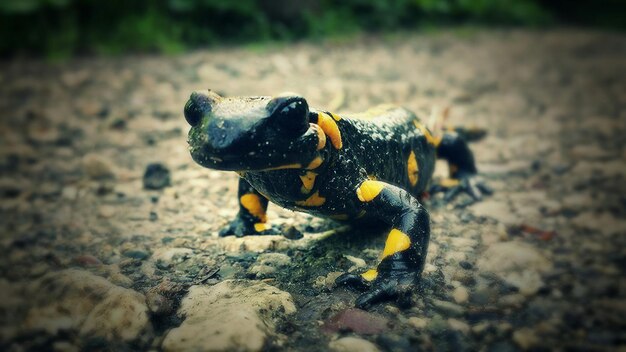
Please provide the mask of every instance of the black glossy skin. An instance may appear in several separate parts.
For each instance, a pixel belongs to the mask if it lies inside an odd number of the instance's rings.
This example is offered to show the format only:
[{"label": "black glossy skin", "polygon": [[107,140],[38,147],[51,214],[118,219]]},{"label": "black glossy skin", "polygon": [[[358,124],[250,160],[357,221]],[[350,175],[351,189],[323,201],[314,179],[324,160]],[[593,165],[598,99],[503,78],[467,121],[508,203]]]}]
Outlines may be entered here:
[{"label": "black glossy skin", "polygon": [[[428,214],[418,200],[430,183],[437,154],[455,165],[451,176],[460,180],[457,187],[440,186],[437,190],[446,190],[449,198],[465,190],[476,198],[489,189],[473,180],[476,170],[471,152],[464,141],[455,133],[446,133],[435,139],[413,113],[403,108],[379,108],[362,116],[343,115],[339,117],[330,113],[309,108],[305,98],[293,95],[274,97],[243,97],[223,98],[210,91],[193,93],[185,108],[185,117],[192,127],[189,133],[190,152],[194,160],[202,166],[215,169],[237,171],[241,177],[239,186],[240,214],[219,234],[241,236],[275,233],[274,229],[264,225],[268,200],[286,208],[349,221],[370,218],[385,222],[392,227],[385,249],[386,254],[376,269],[362,275],[345,274],[337,282],[366,291],[357,301],[357,306],[366,307],[382,300],[401,297],[413,287],[423,268],[430,233]],[[313,182],[305,182],[304,176],[313,177]]]}]

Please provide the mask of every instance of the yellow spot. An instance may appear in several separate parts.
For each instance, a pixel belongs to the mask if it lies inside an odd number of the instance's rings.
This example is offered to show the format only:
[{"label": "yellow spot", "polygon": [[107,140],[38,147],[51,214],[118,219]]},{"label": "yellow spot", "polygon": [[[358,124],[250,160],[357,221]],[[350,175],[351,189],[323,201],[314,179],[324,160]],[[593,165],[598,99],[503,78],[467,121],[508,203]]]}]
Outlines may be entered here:
[{"label": "yellow spot", "polygon": [[342,149],[342,140],[341,133],[334,119],[322,112],[318,112],[318,119],[317,123],[328,137],[330,138],[332,144],[335,149]]},{"label": "yellow spot", "polygon": [[376,269],[371,269],[361,274],[362,277],[367,281],[373,281],[378,275],[378,273]]},{"label": "yellow spot", "polygon": [[254,227],[257,232],[262,232],[267,230],[271,227],[268,224],[260,222],[261,223],[256,223],[255,222]]},{"label": "yellow spot", "polygon": [[348,220],[349,218],[350,217],[346,214],[335,214],[328,216],[332,219],[337,220]]},{"label": "yellow spot", "polygon": [[316,149],[319,150],[323,149],[325,147],[326,143],[326,136],[324,132],[320,126],[316,124],[311,124],[316,131],[318,139],[318,144]]},{"label": "yellow spot", "polygon": [[368,202],[374,199],[382,190],[385,186],[384,182],[369,180],[365,180],[359,187],[356,192],[358,197],[360,201],[364,202]]},{"label": "yellow spot", "polygon": [[290,164],[273,167],[261,170],[264,171],[270,171],[288,169],[294,169],[301,168],[301,164],[297,163],[292,163],[294,164]]},{"label": "yellow spot", "polygon": [[450,178],[447,178],[440,180],[439,185],[446,188],[450,188],[458,186],[460,183],[461,182],[457,179]]},{"label": "yellow spot", "polygon": [[321,164],[322,164],[323,160],[319,155],[312,160],[306,168],[306,169],[310,170],[318,168]]},{"label": "yellow spot", "polygon": [[303,184],[301,188],[301,192],[303,193],[307,193],[312,190],[317,174],[311,171],[307,171],[304,175],[299,176]]},{"label": "yellow spot", "polygon": [[296,201],[295,204],[301,206],[310,207],[314,207],[323,205],[325,202],[326,198],[319,195],[319,191],[315,192],[315,193],[305,200],[301,201]]},{"label": "yellow spot", "polygon": [[250,193],[242,195],[240,199],[240,204],[253,216],[258,219],[262,222],[266,222],[267,218],[265,210],[261,203],[260,197],[257,194]]},{"label": "yellow spot", "polygon": [[440,144],[441,140],[441,136],[435,137],[433,137],[431,133],[424,125],[420,124],[418,120],[413,120],[413,122],[417,129],[419,129],[425,137],[428,143],[432,144],[436,147]]},{"label": "yellow spot", "polygon": [[392,229],[389,234],[386,241],[385,247],[383,251],[381,260],[398,252],[403,251],[409,248],[411,243],[409,236],[397,229]]},{"label": "yellow spot", "polygon": [[376,175],[371,174],[367,176],[369,180],[377,180],[378,178],[377,179]]},{"label": "yellow spot", "polygon": [[336,121],[342,120],[341,119],[341,117],[333,113],[330,113],[331,117]]},{"label": "yellow spot", "polygon": [[417,184],[419,176],[419,166],[414,151],[411,151],[411,152],[408,158],[407,164],[408,176],[411,186],[415,186]]}]

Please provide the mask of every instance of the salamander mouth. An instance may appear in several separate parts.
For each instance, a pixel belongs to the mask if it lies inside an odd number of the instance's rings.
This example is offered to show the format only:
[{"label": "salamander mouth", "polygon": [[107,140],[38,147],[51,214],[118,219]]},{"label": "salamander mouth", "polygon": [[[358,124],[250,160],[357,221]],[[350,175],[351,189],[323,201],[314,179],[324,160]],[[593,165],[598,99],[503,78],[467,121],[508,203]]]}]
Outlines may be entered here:
[{"label": "salamander mouth", "polygon": [[230,154],[218,155],[208,152],[207,148],[190,146],[190,153],[193,160],[201,166],[212,169],[226,171],[267,171],[285,169],[293,169],[301,167],[301,164],[284,160],[270,160],[267,156],[260,154],[254,154],[232,155]]}]

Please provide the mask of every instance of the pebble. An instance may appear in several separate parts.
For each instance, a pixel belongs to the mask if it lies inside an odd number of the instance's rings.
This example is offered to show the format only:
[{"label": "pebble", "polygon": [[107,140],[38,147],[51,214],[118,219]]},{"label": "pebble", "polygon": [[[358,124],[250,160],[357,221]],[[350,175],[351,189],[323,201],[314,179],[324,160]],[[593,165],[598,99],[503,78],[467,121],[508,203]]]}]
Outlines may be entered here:
[{"label": "pebble", "polygon": [[83,157],[83,167],[86,175],[91,179],[98,180],[111,179],[115,177],[115,173],[112,166],[110,161],[99,155],[93,154],[88,154]]},{"label": "pebble", "polygon": [[170,171],[167,167],[160,163],[152,163],[147,166],[144,173],[143,178],[143,183],[144,189],[154,190],[158,190],[162,189],[171,185]]},{"label": "pebble", "polygon": [[262,278],[271,276],[279,270],[285,268],[291,264],[291,259],[288,255],[281,253],[263,253],[257,257],[255,263],[249,270],[250,273],[258,278]]},{"label": "pebble", "polygon": [[464,335],[468,335],[469,334],[471,329],[469,325],[465,322],[457,319],[449,318],[447,322],[451,329],[456,330],[464,334]]},{"label": "pebble", "polygon": [[465,287],[461,286],[455,288],[452,294],[453,298],[454,299],[456,303],[460,304],[464,303],[468,301],[469,295],[468,291]]},{"label": "pebble", "polygon": [[544,284],[542,280],[541,275],[551,270],[551,262],[533,246],[519,241],[508,241],[510,242],[495,243],[490,245],[477,262],[477,267],[482,271],[494,273],[509,284],[518,289],[523,294],[527,296],[535,294]]},{"label": "pebble", "polygon": [[443,314],[456,317],[463,315],[464,311],[463,307],[457,304],[451,302],[440,300],[432,300],[432,303],[435,308]]},{"label": "pebble", "polygon": [[339,312],[325,321],[321,329],[327,333],[332,333],[342,331],[352,331],[358,334],[377,334],[382,333],[388,330],[388,319],[380,315],[353,308],[349,308]]},{"label": "pebble", "polygon": [[66,331],[70,331],[84,337],[95,337],[102,338],[108,341],[120,341],[127,342],[136,341],[151,332],[152,328],[148,316],[148,309],[146,305],[144,296],[135,291],[117,286],[101,277],[92,274],[86,271],[74,269],[68,269],[62,271],[48,274],[35,282],[31,287],[31,308],[27,314],[24,324],[27,330],[36,331],[45,331],[49,334],[54,335]]},{"label": "pebble", "polygon": [[329,349],[336,352],[375,352],[379,351],[378,347],[372,343],[366,340],[360,338],[354,337],[344,337],[337,340],[331,341],[329,344]]},{"label": "pebble", "polygon": [[163,266],[168,267],[181,262],[185,260],[193,254],[193,250],[189,248],[182,248],[178,247],[170,248],[164,247],[166,248],[160,248],[155,251],[152,256],[153,260]]},{"label": "pebble", "polygon": [[512,337],[513,341],[521,348],[524,350],[528,350],[539,345],[540,341],[536,335],[534,331],[528,328],[522,328],[514,331]]},{"label": "pebble", "polygon": [[290,295],[262,282],[243,280],[225,280],[213,286],[192,286],[182,302],[177,314],[185,319],[180,326],[169,331],[163,340],[162,347],[163,351],[200,351],[209,349],[215,351],[259,351],[268,347],[267,342],[279,338],[275,331],[276,322],[286,316],[296,312],[296,308]]},{"label": "pebble", "polygon": [[429,322],[429,320],[425,318],[415,317],[410,317],[407,321],[408,324],[414,328],[418,330],[422,330],[426,327]]},{"label": "pebble", "polygon": [[351,272],[358,269],[367,267],[366,266],[366,263],[364,259],[356,257],[349,255],[344,255],[344,257],[354,264],[349,270]]}]

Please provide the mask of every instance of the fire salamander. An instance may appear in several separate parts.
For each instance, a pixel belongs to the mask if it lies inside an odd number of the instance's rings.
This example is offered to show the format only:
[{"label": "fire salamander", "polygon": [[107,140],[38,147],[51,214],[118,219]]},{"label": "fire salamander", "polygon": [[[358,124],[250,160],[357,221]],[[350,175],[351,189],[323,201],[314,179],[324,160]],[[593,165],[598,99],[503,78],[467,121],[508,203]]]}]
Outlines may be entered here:
[{"label": "fire salamander", "polygon": [[450,199],[462,191],[477,199],[491,191],[476,178],[477,171],[472,154],[462,134],[450,130],[434,136],[413,113],[403,108],[386,106],[375,108],[363,114],[341,116],[327,111],[310,108],[303,97],[293,94],[285,94],[274,97],[222,97],[210,90],[193,92],[184,109],[184,116],[191,127],[188,139],[192,159],[202,166],[213,169],[235,171],[240,175],[238,196],[240,205],[237,217],[220,232],[221,236],[239,236],[273,234],[278,232],[268,225],[266,211],[269,201],[289,209],[342,220],[358,222],[370,219],[385,222],[391,227],[377,268],[358,274],[343,274],[336,282],[365,292],[355,301],[358,307],[365,308],[382,301],[403,297],[414,288],[424,265],[429,241],[429,215],[418,199],[425,192],[433,174],[436,157],[443,158],[449,163],[451,178],[433,187],[433,191],[445,191],[445,198]]}]

